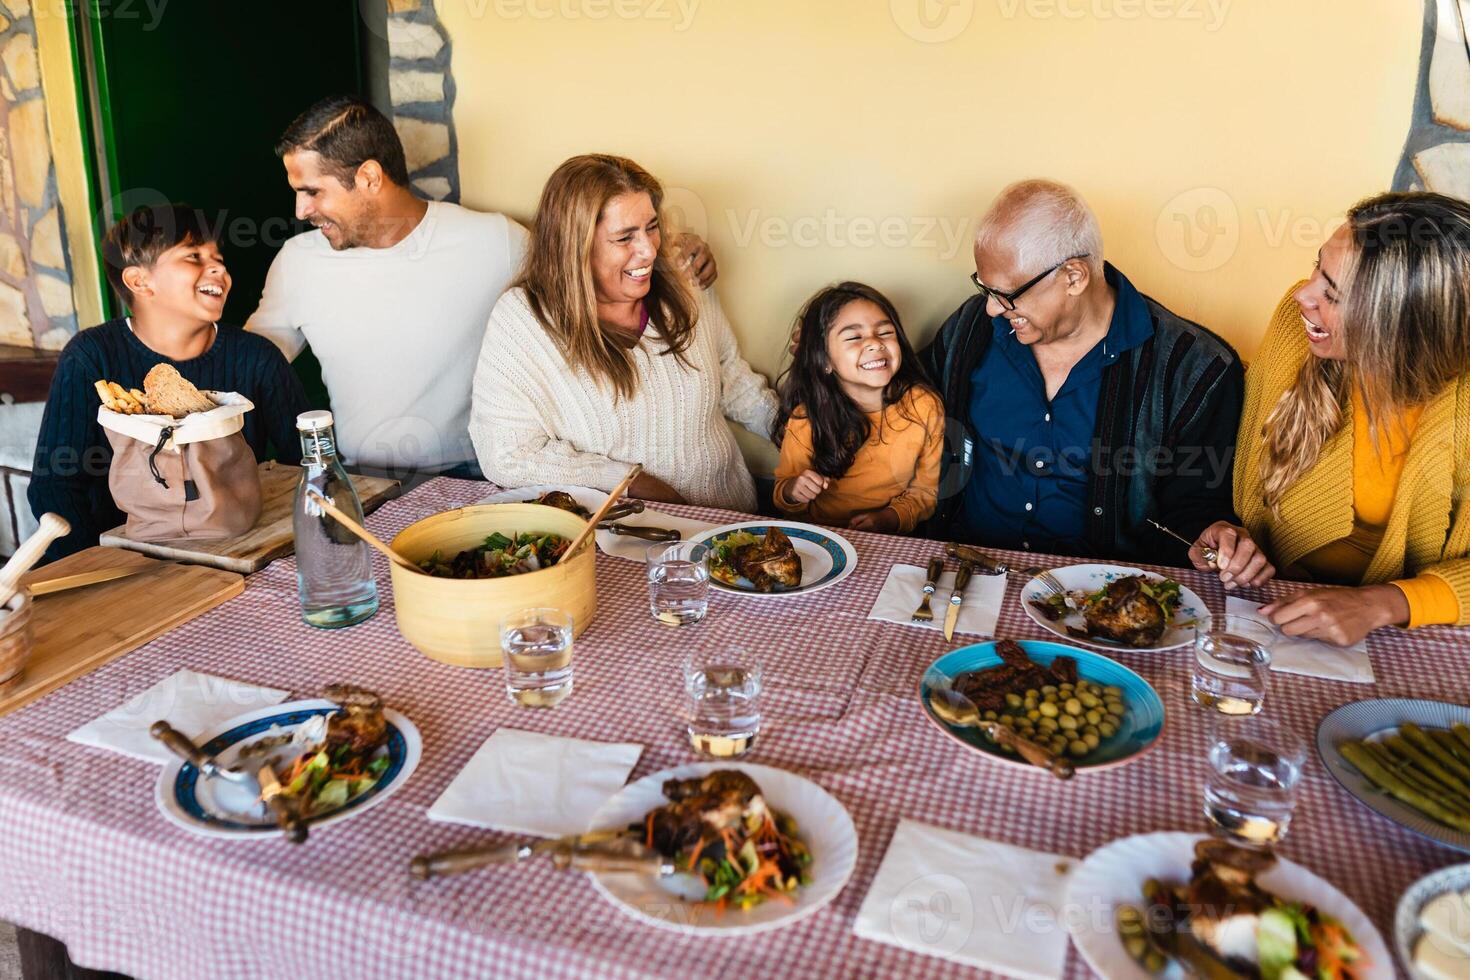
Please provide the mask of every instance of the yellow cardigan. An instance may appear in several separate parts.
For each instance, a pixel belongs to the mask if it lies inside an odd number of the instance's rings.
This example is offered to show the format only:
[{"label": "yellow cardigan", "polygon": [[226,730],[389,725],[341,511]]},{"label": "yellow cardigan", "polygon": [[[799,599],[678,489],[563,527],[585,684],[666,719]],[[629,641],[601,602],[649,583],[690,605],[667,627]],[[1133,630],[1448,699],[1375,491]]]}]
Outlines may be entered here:
[{"label": "yellow cardigan", "polygon": [[[1259,471],[1263,452],[1262,425],[1280,396],[1292,383],[1309,350],[1292,288],[1277,308],[1266,337],[1249,369],[1234,472],[1234,505],[1246,528],[1281,570],[1289,570],[1306,556],[1351,534],[1354,527],[1354,426],[1351,400],[1344,405],[1343,422],[1326,443],[1316,464],[1284,493],[1278,519],[1262,504]],[[1379,547],[1361,578],[1364,585],[1386,583],[1412,576],[1434,576],[1451,588],[1459,604],[1455,625],[1470,625],[1470,377],[1463,376],[1425,406],[1413,438]],[[1404,583],[1412,605],[1415,597],[1413,583]]]}]

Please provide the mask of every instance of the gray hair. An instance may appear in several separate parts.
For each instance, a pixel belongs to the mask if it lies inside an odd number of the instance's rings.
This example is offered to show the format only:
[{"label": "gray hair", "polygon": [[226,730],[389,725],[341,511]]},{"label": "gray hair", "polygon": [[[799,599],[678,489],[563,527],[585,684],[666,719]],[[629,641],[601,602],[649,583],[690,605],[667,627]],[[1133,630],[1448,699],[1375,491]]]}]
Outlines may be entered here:
[{"label": "gray hair", "polygon": [[1086,262],[1095,276],[1103,272],[1103,240],[1097,217],[1081,196],[1070,186],[1047,179],[1028,179],[1011,184],[1002,190],[981,221],[976,236],[975,247],[981,251],[1000,246],[1013,251],[1021,268],[1038,272],[1080,255],[1087,255]]}]

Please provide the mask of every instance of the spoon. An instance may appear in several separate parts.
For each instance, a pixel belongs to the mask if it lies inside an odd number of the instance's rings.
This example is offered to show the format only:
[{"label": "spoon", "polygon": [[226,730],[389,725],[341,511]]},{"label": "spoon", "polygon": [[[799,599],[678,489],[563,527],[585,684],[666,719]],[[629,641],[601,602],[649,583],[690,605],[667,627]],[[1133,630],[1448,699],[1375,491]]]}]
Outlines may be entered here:
[{"label": "spoon", "polygon": [[401,555],[332,503],[316,487],[308,485],[307,491],[317,506],[352,533],[388,558],[392,562],[405,570],[424,575],[429,574]]},{"label": "spoon", "polygon": [[945,685],[932,688],[929,704],[946,723],[956,727],[978,729],[1003,746],[1010,746],[1031,764],[1047,771],[1057,778],[1063,780],[1069,779],[1076,773],[1073,764],[1044,747],[1019,735],[1011,729],[996,722],[984,720],[975,704],[966,696]]}]

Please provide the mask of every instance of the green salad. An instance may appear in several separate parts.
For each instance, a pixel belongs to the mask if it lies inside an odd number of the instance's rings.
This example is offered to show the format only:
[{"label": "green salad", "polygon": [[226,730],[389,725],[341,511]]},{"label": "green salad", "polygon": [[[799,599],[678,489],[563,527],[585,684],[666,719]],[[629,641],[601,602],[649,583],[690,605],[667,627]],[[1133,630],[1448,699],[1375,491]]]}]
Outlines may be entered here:
[{"label": "green salad", "polygon": [[451,559],[445,559],[439,549],[418,565],[428,574],[438,577],[469,579],[497,578],[529,572],[552,566],[564,555],[571,541],[551,533],[514,533],[508,536],[497,531],[486,537],[481,545],[461,551]]}]

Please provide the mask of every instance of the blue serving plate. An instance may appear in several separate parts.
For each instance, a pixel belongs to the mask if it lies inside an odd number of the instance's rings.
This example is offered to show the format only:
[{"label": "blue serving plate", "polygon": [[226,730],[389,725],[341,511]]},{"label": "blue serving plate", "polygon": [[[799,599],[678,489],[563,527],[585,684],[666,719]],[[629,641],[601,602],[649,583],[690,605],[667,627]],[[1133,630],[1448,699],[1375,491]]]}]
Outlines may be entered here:
[{"label": "blue serving plate", "polygon": [[[1102,654],[1064,644],[1048,641],[1022,640],[1017,642],[1038,665],[1049,666],[1057,656],[1069,656],[1077,661],[1079,678],[1104,686],[1116,686],[1122,690],[1127,709],[1117,732],[1084,759],[1073,761],[1077,772],[1094,771],[1120,766],[1135,760],[1158,744],[1164,728],[1166,713],[1163,703],[1155,689],[1135,672]],[[956,728],[946,723],[935,713],[930,701],[934,687],[963,673],[998,666],[1003,662],[996,650],[996,640],[960,648],[943,655],[928,667],[920,679],[919,692],[925,714],[940,730],[966,747],[996,761],[1023,768],[1036,768],[1018,757],[1007,754],[991,743],[976,729]]]}]

